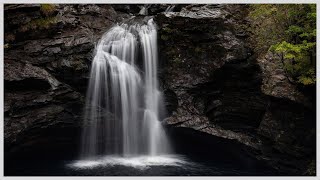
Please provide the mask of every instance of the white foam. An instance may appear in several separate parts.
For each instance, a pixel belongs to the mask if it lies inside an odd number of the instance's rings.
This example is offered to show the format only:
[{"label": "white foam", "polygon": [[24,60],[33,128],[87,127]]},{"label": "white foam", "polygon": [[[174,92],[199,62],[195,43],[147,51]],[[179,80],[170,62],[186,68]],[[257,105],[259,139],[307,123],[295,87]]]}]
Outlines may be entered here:
[{"label": "white foam", "polygon": [[131,167],[143,170],[144,169],[150,168],[152,166],[183,166],[191,163],[187,161],[187,159],[182,156],[176,155],[159,155],[157,156],[139,156],[131,157],[109,156],[104,156],[102,157],[85,160],[79,160],[75,161],[70,164],[66,165],[69,167],[75,169],[91,169],[99,167],[118,166],[124,166]]}]

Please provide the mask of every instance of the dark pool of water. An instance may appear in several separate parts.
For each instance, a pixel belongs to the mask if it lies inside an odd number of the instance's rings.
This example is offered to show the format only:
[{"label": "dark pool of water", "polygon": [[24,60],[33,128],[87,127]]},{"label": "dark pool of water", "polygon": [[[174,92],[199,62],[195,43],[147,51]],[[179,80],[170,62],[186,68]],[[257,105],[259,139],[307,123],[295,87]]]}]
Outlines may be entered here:
[{"label": "dark pool of water", "polygon": [[[94,163],[96,161],[86,162],[80,162],[73,160],[53,159],[44,157],[42,160],[40,159],[17,160],[6,167],[5,175],[8,176],[12,175],[17,176],[53,176],[85,176],[89,175],[98,176],[170,176],[230,176],[243,175],[247,176],[254,175],[277,175],[274,171],[260,164],[245,164],[238,164],[238,162],[224,162],[205,159],[189,157],[185,155],[176,155],[171,159],[170,159],[158,162],[147,162],[136,160],[120,162],[102,162],[96,166]],[[105,157],[107,160],[109,157]],[[93,165],[89,164],[93,162]]]},{"label": "dark pool of water", "polygon": [[53,139],[48,139],[47,144],[32,145],[27,148],[20,148],[13,153],[5,152],[4,176],[85,176],[89,175],[98,176],[239,176],[260,176],[270,175],[274,176],[279,174],[264,162],[259,161],[252,157],[252,153],[247,153],[247,148],[239,143],[198,133],[190,130],[181,129],[170,133],[171,142],[175,151],[173,155],[166,155],[154,158],[147,156],[142,157],[126,158],[110,156],[102,156],[90,161],[79,161],[77,153],[78,146],[69,142],[62,144],[60,140],[55,143]]}]

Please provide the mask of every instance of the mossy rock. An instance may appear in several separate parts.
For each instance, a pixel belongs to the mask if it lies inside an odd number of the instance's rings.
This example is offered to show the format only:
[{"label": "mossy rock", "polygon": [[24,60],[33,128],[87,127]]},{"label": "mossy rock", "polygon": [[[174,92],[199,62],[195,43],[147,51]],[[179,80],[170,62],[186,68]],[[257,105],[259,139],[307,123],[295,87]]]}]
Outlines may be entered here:
[{"label": "mossy rock", "polygon": [[26,24],[27,25],[22,26],[20,30],[21,32],[25,32],[31,30],[39,30],[48,29],[53,25],[57,23],[56,17],[47,17],[43,18],[35,19]]},{"label": "mossy rock", "polygon": [[161,35],[161,39],[165,41],[166,41],[170,38],[166,35]]},{"label": "mossy rock", "polygon": [[53,15],[54,14],[56,10],[56,6],[53,4],[42,4],[41,3],[40,8],[41,13],[48,17],[49,16]]},{"label": "mossy rock", "polygon": [[9,49],[10,47],[11,46],[7,43],[8,44],[4,44],[4,49]]},{"label": "mossy rock", "polygon": [[195,47],[194,51],[197,53],[202,53],[204,50],[201,48],[197,46],[198,47]]},{"label": "mossy rock", "polygon": [[172,33],[174,31],[172,29],[168,27],[164,27],[163,30],[164,32],[168,33]]},{"label": "mossy rock", "polygon": [[14,42],[16,37],[15,36],[13,33],[8,33],[6,34],[5,35],[5,42]]}]

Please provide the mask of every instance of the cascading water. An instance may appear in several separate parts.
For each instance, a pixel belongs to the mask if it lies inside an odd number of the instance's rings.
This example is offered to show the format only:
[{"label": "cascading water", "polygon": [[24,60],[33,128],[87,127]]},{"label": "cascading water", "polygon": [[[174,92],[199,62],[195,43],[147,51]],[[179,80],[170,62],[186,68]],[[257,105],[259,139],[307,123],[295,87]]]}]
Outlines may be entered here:
[{"label": "cascading water", "polygon": [[[82,139],[81,158],[88,158],[103,154],[113,154],[128,157],[139,155],[156,155],[169,153],[169,144],[165,133],[160,121],[161,117],[161,109],[163,105],[161,93],[158,88],[157,69],[158,58],[157,51],[157,32],[155,24],[151,18],[147,24],[139,25],[117,25],[104,34],[98,44],[92,64],[86,102],[85,117]],[[137,60],[143,58],[143,68],[139,68]]]},{"label": "cascading water", "polygon": [[165,11],[166,12],[173,12],[173,11],[175,7],[175,5],[171,5],[167,7]]}]

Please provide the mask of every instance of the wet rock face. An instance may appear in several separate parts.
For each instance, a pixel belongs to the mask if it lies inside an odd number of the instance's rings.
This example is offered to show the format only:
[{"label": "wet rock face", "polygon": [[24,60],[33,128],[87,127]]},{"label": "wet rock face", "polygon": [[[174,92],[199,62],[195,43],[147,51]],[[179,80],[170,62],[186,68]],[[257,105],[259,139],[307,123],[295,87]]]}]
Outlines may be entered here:
[{"label": "wet rock face", "polygon": [[[159,28],[159,33],[160,57],[163,69],[161,72],[162,76],[160,77],[164,82],[164,88],[172,90],[177,95],[178,105],[176,110],[171,117],[167,119],[168,124],[175,124],[184,127],[190,127],[196,129],[205,129],[211,127],[206,111],[216,115],[222,112],[214,112],[208,109],[209,104],[218,99],[212,97],[221,95],[221,89],[212,89],[212,73],[228,62],[243,60],[250,56],[249,51],[241,37],[237,37],[237,31],[234,27],[236,23],[230,12],[220,5],[190,5],[182,8],[180,12],[159,13],[156,18]],[[217,102],[216,106],[221,103]]]},{"label": "wet rock face", "polygon": [[226,129],[230,129],[236,131],[254,131],[260,124],[260,122],[265,112],[266,102],[266,97],[260,90],[261,83],[262,79],[259,67],[257,64],[251,64],[245,61],[244,62],[232,63],[228,63],[214,73],[211,88],[221,92],[220,94],[206,98],[207,102],[206,114],[211,122],[217,124]]},{"label": "wet rock face", "polygon": [[[50,132],[48,136],[52,137],[56,136],[62,137],[70,132],[79,132],[81,121],[83,117],[84,97],[87,86],[88,75],[95,44],[102,34],[108,29],[117,21],[123,19],[123,15],[117,15],[117,12],[109,5],[56,5],[54,11],[49,15],[44,15],[40,5],[5,5],[5,44],[7,44],[4,55],[4,85],[5,107],[4,111],[5,115],[5,149],[9,150],[14,147],[21,146],[25,143],[35,143],[41,141],[41,136],[48,137],[42,133],[47,131]],[[78,141],[79,137],[74,137],[73,140]],[[49,129],[56,129],[52,131]]]},{"label": "wet rock face", "polygon": [[172,115],[164,120],[169,126],[190,128],[228,139],[233,139],[247,146],[252,155],[257,158],[265,161],[280,172],[286,174],[302,174],[306,172],[306,167],[311,165],[315,156],[315,109],[309,96],[305,96],[290,80],[286,75],[280,60],[276,55],[268,54],[266,56],[257,58],[251,50],[246,40],[249,35],[246,29],[249,25],[245,18],[247,10],[245,5],[190,5],[182,8],[180,12],[160,13],[156,18],[159,28],[160,58],[162,62],[161,77],[164,88],[176,94],[177,99],[177,106],[173,105],[176,101],[168,100],[168,105],[172,110]]},{"label": "wet rock face", "polygon": [[[232,89],[228,90],[232,91],[227,98],[221,99],[214,97],[220,97],[228,91],[223,92],[221,86],[233,86],[221,81],[228,76],[230,72],[235,74],[230,78],[230,81],[238,81],[232,77],[241,76],[241,71],[251,70],[250,68],[229,68],[225,67],[226,71],[221,73],[225,75],[212,74],[218,69],[222,67],[225,63],[231,64],[235,62],[235,67],[238,65],[237,62],[246,60],[250,55],[250,50],[246,45],[242,37],[238,37],[238,31],[235,27],[240,23],[234,19],[231,12],[221,5],[190,5],[182,8],[180,12],[161,13],[155,17],[159,27],[160,53],[159,53],[163,69],[161,72],[164,83],[164,87],[173,91],[178,96],[178,107],[174,114],[175,118],[169,118],[168,124],[181,123],[187,126],[193,126],[197,128],[204,128],[208,126],[208,117],[213,121],[219,121],[217,117],[221,115],[223,111],[230,111],[229,115],[232,116],[232,110],[223,109],[219,111],[214,111],[222,104],[232,104],[229,103],[233,96],[239,96]],[[253,81],[253,87],[259,90],[259,85],[255,85]],[[224,122],[226,123],[228,118],[226,115]],[[249,74],[243,76],[251,78]],[[238,112],[240,118],[241,113],[238,108]],[[238,97],[240,105],[242,100]],[[256,72],[255,68],[251,71]],[[233,89],[237,88],[236,84]],[[186,125],[189,123],[193,125]]]},{"label": "wet rock face", "polygon": [[6,147],[4,148],[9,149],[17,145],[22,145],[24,141],[32,140],[32,138],[25,135],[26,133],[30,133],[34,130],[40,129],[44,129],[57,126],[62,128],[65,127],[75,127],[79,128],[79,123],[78,119],[82,117],[83,96],[78,92],[75,91],[69,86],[60,82],[53,76],[43,69],[32,65],[14,61],[6,61],[5,66],[5,77],[4,81],[5,87],[5,105],[4,109],[5,117],[4,119],[5,131],[4,135]]},{"label": "wet rock face", "polygon": [[264,94],[265,94],[276,97],[288,99],[297,102],[301,103],[307,106],[309,106],[312,104],[307,104],[311,102],[309,98],[304,95],[297,87],[297,86],[292,83],[290,79],[287,75],[285,70],[284,69],[283,64],[279,55],[275,54],[269,52],[264,56],[257,59],[262,70],[263,80],[263,84],[261,88]]},{"label": "wet rock face", "polygon": [[[267,109],[267,113],[265,114],[261,123],[258,130],[258,133],[275,141],[281,144],[287,144],[301,146],[310,145],[314,142],[315,138],[312,132],[315,127],[315,121],[313,121],[315,114],[312,109],[309,108],[297,103],[291,102],[287,100],[276,98],[271,98],[270,103]],[[307,132],[306,129],[312,130]],[[290,119],[290,121],[287,120]]]},{"label": "wet rock face", "polygon": [[[102,34],[114,24],[118,19],[122,19],[111,6],[105,5],[55,5],[55,13],[49,16],[45,16],[41,14],[41,8],[39,5],[30,7],[26,7],[26,5],[6,5],[5,12],[5,36],[9,47],[5,52],[5,59],[9,59],[39,66],[45,69],[59,80],[73,86],[79,91],[84,93],[86,89],[87,76],[95,44]],[[18,18],[23,15],[26,18]],[[13,20],[21,19],[17,22]]]}]

